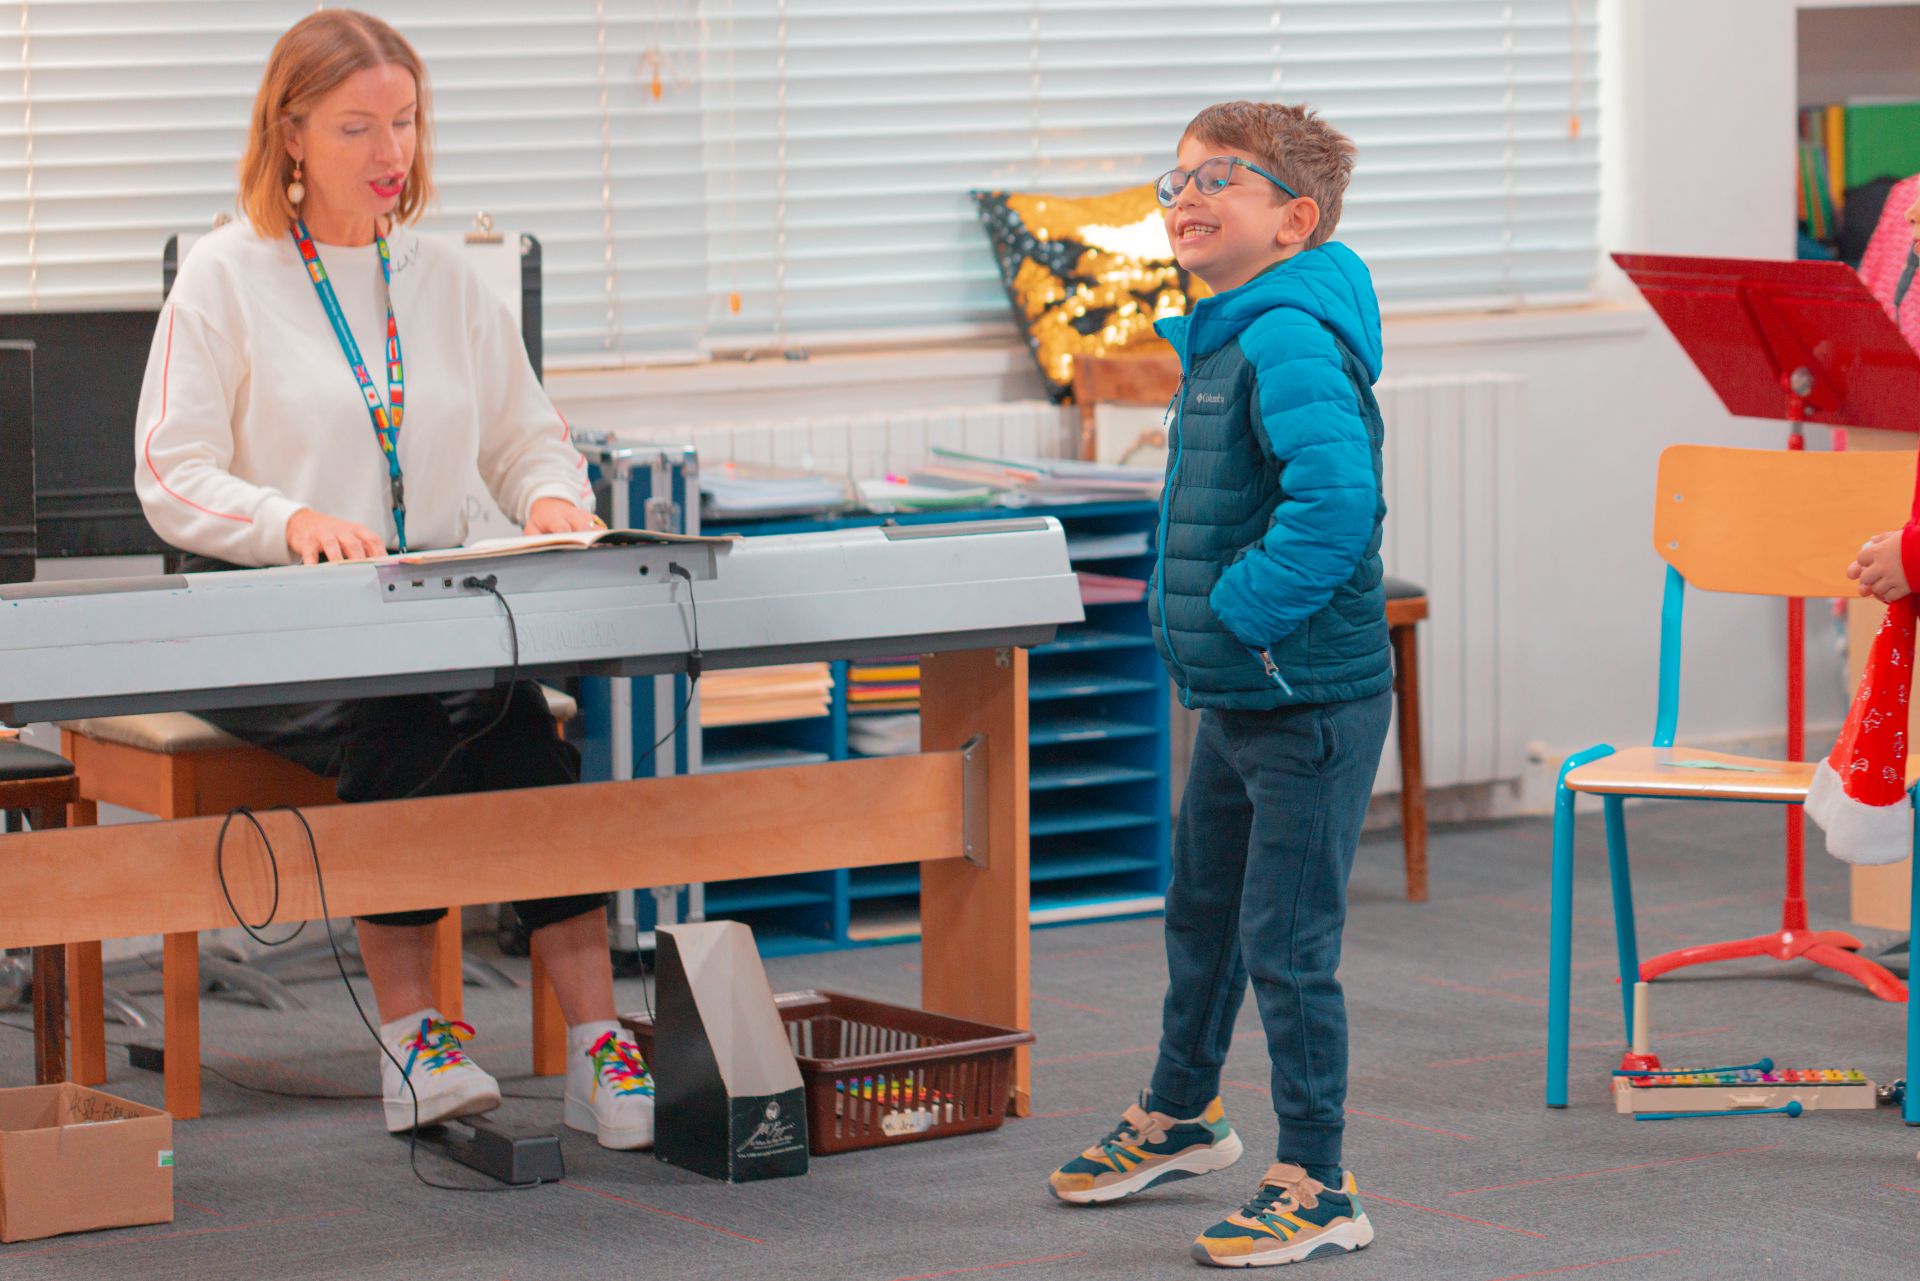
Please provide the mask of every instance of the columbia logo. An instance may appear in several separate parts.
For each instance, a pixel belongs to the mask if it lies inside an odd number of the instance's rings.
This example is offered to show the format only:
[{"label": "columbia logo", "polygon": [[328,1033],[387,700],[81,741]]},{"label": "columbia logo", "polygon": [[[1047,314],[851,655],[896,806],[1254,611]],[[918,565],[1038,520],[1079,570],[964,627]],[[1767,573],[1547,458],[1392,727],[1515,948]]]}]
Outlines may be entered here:
[{"label": "columbia logo", "polygon": [[1196,393],[1195,399],[1198,403],[1207,404],[1224,404],[1226,397],[1222,394],[1201,391]]}]

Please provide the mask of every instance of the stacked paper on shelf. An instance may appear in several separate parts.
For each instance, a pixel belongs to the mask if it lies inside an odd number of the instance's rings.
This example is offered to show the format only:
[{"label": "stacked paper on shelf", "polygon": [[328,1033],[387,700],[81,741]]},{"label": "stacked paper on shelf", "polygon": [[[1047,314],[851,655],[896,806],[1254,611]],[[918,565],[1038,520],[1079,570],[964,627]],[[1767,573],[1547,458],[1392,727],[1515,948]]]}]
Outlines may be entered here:
[{"label": "stacked paper on shelf", "polygon": [[842,511],[850,502],[845,481],[841,479],[793,470],[725,463],[702,467],[700,479],[704,516],[714,519],[812,514]]},{"label": "stacked paper on shelf", "polygon": [[1164,478],[1161,469],[1077,460],[989,456],[935,445],[932,463],[924,470],[927,475],[954,481],[992,486],[1007,491],[1002,501],[1017,504],[1088,502],[1159,498]]},{"label": "stacked paper on shelf", "polygon": [[916,713],[909,714],[864,716],[849,720],[848,745],[851,751],[864,756],[889,756],[914,754],[920,750],[920,716]]},{"label": "stacked paper on shelf", "polygon": [[1080,592],[1084,604],[1137,603],[1144,598],[1147,585],[1145,580],[1080,571],[1076,575],[1079,581]]},{"label": "stacked paper on shelf", "polygon": [[920,692],[920,668],[916,657],[901,657],[854,661],[849,664],[847,697],[850,713],[918,711]]},{"label": "stacked paper on shelf", "polygon": [[905,476],[892,474],[880,479],[860,480],[858,484],[862,504],[870,511],[927,511],[984,506],[993,500],[996,490],[991,487],[916,472]]},{"label": "stacked paper on shelf", "polygon": [[775,745],[757,745],[704,752],[700,772],[707,773],[739,772],[748,770],[828,762],[830,757],[827,752]]},{"label": "stacked paper on shelf", "polygon": [[700,722],[703,728],[823,716],[828,713],[833,684],[830,664],[820,662],[712,671],[700,679]]}]

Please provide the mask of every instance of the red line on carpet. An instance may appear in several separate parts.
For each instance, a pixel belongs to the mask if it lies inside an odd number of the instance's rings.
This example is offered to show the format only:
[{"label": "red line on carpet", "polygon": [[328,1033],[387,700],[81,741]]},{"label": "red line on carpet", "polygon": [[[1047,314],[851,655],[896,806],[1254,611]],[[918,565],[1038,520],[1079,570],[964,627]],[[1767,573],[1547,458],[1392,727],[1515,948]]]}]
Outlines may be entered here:
[{"label": "red line on carpet", "polygon": [[[1157,1043],[1146,1045],[1035,1059],[1034,1066],[1045,1066],[1060,1065],[1156,1051],[1158,1047]],[[1256,1027],[1234,1033],[1232,1040],[1240,1040],[1255,1037],[1265,1037],[1263,1029]]]},{"label": "red line on carpet", "polygon": [[206,1214],[218,1217],[220,1212],[210,1207],[200,1205],[180,1197],[176,1195],[174,1199],[179,1204]]},{"label": "red line on carpet", "polygon": [[[1516,1003],[1537,1007],[1546,1007],[1550,1003],[1545,999],[1508,992],[1498,989],[1475,986],[1429,975],[1416,975],[1415,981],[1434,987],[1494,997]],[[1576,1005],[1568,1005],[1570,1012],[1601,1016],[1603,1012]]]},{"label": "red line on carpet", "polygon": [[1435,1214],[1471,1224],[1538,1239],[1549,1239],[1546,1234],[1483,1220],[1433,1207],[1397,1199],[1373,1189],[1361,1191],[1362,1199],[1371,1199]]},{"label": "red line on carpet", "polygon": [[1882,1186],[1891,1190],[1897,1190],[1918,1195],[1920,1195],[1920,1189],[1907,1187],[1900,1185],[1886,1184]]},{"label": "red line on carpet", "polygon": [[270,1134],[279,1135],[315,1130],[335,1130],[349,1127],[363,1129],[368,1127],[368,1117],[356,1111],[355,1115],[331,1120],[275,1123],[233,1131],[215,1133],[196,1130],[192,1136],[195,1143],[223,1143]]},{"label": "red line on carpet", "polygon": [[1349,1107],[1345,1111],[1350,1115],[1387,1122],[1462,1141],[1476,1141],[1473,1137],[1451,1131]]},{"label": "red line on carpet", "polygon": [[1050,951],[1032,951],[1032,960],[1048,960],[1097,957],[1160,949],[1164,947],[1163,942],[1155,941],[1096,947]]},{"label": "red line on carpet", "polygon": [[1138,1046],[1035,1059],[1034,1066],[1048,1066],[1077,1063],[1100,1059],[1151,1052],[1157,1049],[1157,1045]]},{"label": "red line on carpet", "polygon": [[1695,1162],[1729,1156],[1775,1150],[1781,1145],[1764,1145],[1660,1160],[1626,1167],[1617,1167],[1549,1176],[1503,1184],[1459,1190],[1448,1194],[1455,1197],[1499,1190],[1504,1190],[1575,1179],[1621,1173]]},{"label": "red line on carpet", "polygon": [[941,1278],[1021,1267],[1087,1257],[1085,1251],[1076,1252],[984,1265],[953,1269],[938,1272],[895,1278],[894,1281],[932,1281]]},{"label": "red line on carpet", "polygon": [[[1723,906],[1731,906],[1756,902],[1774,902],[1780,899],[1780,890],[1776,887],[1708,898],[1662,903],[1639,908],[1639,915],[1655,916]],[[1818,892],[1841,887],[1846,882],[1830,880],[1823,884],[1806,883],[1807,891]]]},{"label": "red line on carpet", "polygon": [[[1488,982],[1512,981],[1527,978],[1546,977],[1550,972],[1550,966],[1539,966],[1527,969],[1504,971],[1488,976]],[[1613,969],[1618,962],[1611,960],[1574,963],[1570,967],[1570,974],[1600,968]]]},{"label": "red line on carpet", "polygon": [[292,1067],[279,1060],[252,1057],[223,1050],[210,1048],[207,1052],[216,1056],[252,1066],[265,1068],[291,1080],[303,1081],[336,1093],[351,1094],[364,1092],[364,1087],[358,1087]]},{"label": "red line on carpet", "polygon": [[1560,1274],[1568,1272],[1674,1255],[1682,1252],[1676,1248],[1667,1250],[1577,1264],[1496,1278],[1491,1281],[1524,1281],[1528,1279]]},{"label": "red line on carpet", "polygon": [[1113,1017],[1112,1011],[1071,1001],[1058,997],[1036,992],[1030,992],[1031,999],[1045,1002],[1106,1017]]},{"label": "red line on carpet", "polygon": [[[1470,1136],[1401,1119],[1348,1107],[1344,1110],[1349,1115],[1378,1120],[1464,1141],[1476,1141]],[[1234,1079],[1223,1079],[1222,1084],[1264,1094],[1269,1091],[1270,1086]]]},{"label": "red line on carpet", "polygon": [[[1472,903],[1483,903],[1543,917],[1550,916],[1551,906],[1549,901],[1532,902],[1500,896],[1478,896],[1461,901]],[[1613,921],[1611,916],[1596,912],[1578,911],[1572,916],[1576,925],[1612,927]]]},{"label": "red line on carpet", "polygon": [[244,1231],[259,1228],[320,1220],[364,1213],[360,1207],[264,1220],[241,1224],[216,1226],[162,1233],[138,1233],[101,1239],[77,1241],[17,1253],[9,1252],[3,1256],[9,1260],[50,1255],[82,1250],[104,1248],[121,1245],[130,1245]]},{"label": "red line on carpet", "polygon": [[743,1234],[681,1214],[649,1205],[568,1179],[559,1180],[560,1185],[588,1193],[638,1209],[698,1226],[733,1238],[758,1244],[766,1244],[765,1240]]},{"label": "red line on carpet", "polygon": [[[1519,1058],[1542,1057],[1547,1053],[1543,1046],[1529,1049],[1472,1057],[1432,1061],[1424,1065],[1427,1069],[1475,1065]],[[1663,1042],[1683,1038],[1721,1035],[1734,1030],[1730,1025],[1712,1028],[1686,1029],[1671,1032],[1661,1031],[1660,1038]],[[1622,1039],[1572,1043],[1569,1049],[1578,1050],[1604,1048],[1625,1048],[1626,1044]]]}]

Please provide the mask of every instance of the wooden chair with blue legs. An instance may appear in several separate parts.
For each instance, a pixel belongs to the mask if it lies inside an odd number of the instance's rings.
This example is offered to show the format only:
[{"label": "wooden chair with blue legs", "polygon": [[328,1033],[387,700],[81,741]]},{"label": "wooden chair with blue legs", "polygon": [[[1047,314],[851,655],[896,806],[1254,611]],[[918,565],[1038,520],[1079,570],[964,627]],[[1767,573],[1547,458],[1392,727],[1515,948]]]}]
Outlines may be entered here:
[{"label": "wooden chair with blue legs", "polygon": [[[1872,534],[1904,525],[1911,503],[1915,458],[1912,453],[1822,453],[1674,446],[1660,456],[1654,527],[1655,551],[1668,566],[1662,616],[1656,725],[1651,745],[1620,750],[1602,744],[1569,757],[1560,772],[1555,802],[1552,860],[1546,1101],[1549,1107],[1567,1106],[1576,796],[1587,793],[1602,798],[1607,843],[1624,1027],[1631,1038],[1634,982],[1655,977],[1639,960],[1624,806],[1629,798],[1802,806],[1811,785],[1815,764],[1740,757],[1676,744],[1682,653],[1682,619],[1686,588],[1792,598],[1849,597],[1856,590],[1844,572],[1860,547]],[[1746,948],[1745,955],[1808,960],[1848,974],[1887,1000],[1906,1000],[1905,985],[1859,952],[1860,941],[1843,932],[1806,930],[1802,902],[1800,926],[1720,949]],[[1909,1059],[1920,1063],[1920,1027],[1909,1008]],[[1908,1102],[1907,1119],[1920,1119],[1920,1109]]]}]

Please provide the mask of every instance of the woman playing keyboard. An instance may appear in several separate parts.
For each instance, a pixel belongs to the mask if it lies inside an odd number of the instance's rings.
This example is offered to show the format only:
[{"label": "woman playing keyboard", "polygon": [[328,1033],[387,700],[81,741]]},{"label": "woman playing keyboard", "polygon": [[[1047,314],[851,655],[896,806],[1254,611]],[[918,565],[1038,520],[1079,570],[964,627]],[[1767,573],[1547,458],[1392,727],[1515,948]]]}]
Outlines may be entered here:
[{"label": "woman playing keyboard", "polygon": [[[240,176],[242,216],[199,241],[183,264],[155,331],[135,436],[137,488],[150,524],[198,570],[355,560],[459,544],[465,532],[462,507],[474,474],[530,534],[585,529],[594,523],[584,463],[536,378],[509,312],[453,250],[409,229],[432,200],[430,90],[425,68],[409,43],[382,20],[348,10],[323,10],[296,23],[274,47],[254,104]],[[229,732],[333,778],[347,803],[578,781],[579,753],[558,737],[539,687],[525,682],[473,695],[414,695],[203,714]],[[641,1148],[653,1141],[653,1086],[629,1034],[616,1023],[603,895],[515,903],[570,1025],[564,1119],[611,1148]],[[498,1106],[499,1086],[466,1052],[472,1030],[434,1008],[430,984],[433,925],[443,910],[374,915],[357,921],[360,949],[380,1012],[386,1125],[396,1132]],[[456,743],[498,718],[495,728],[455,751]]]}]

